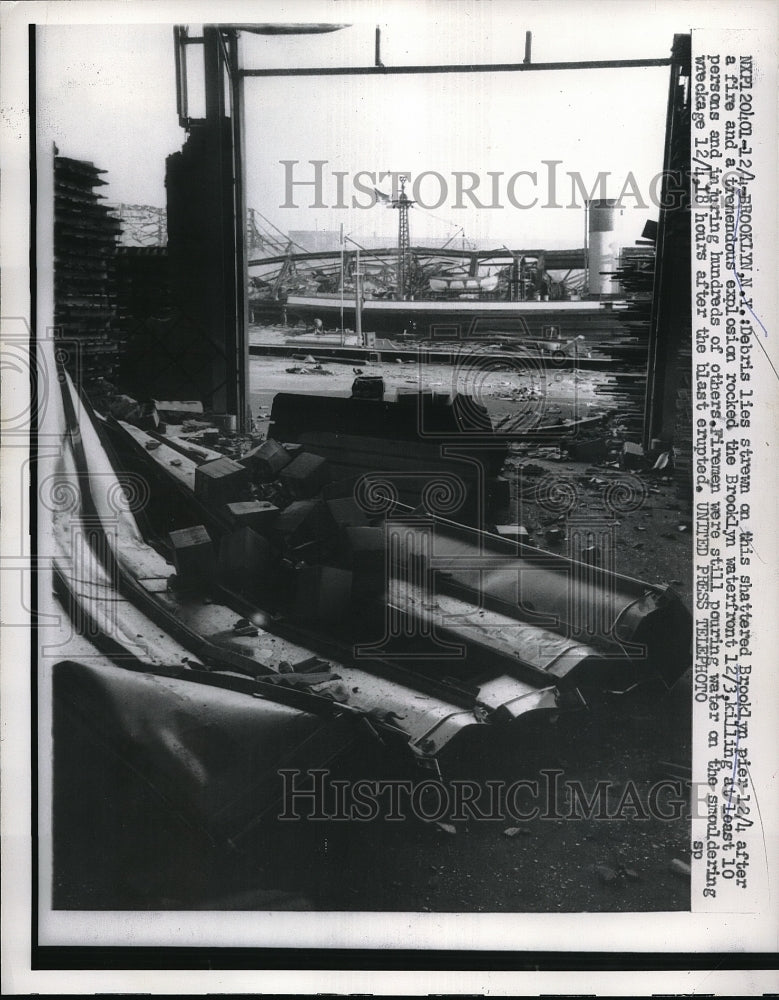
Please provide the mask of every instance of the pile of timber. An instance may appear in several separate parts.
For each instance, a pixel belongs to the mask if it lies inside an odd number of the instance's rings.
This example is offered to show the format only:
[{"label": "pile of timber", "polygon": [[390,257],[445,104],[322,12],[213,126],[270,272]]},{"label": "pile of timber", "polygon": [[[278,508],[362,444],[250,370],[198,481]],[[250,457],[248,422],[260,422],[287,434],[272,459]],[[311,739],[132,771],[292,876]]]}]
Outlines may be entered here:
[{"label": "pile of timber", "polygon": [[55,325],[61,353],[68,369],[79,384],[88,385],[99,378],[113,378],[119,361],[120,347],[117,319],[115,261],[120,225],[95,189],[105,184],[100,175],[106,172],[90,163],[56,155],[54,163],[54,271]]},{"label": "pile of timber", "polygon": [[619,372],[611,375],[600,384],[595,387],[596,394],[606,396],[619,414],[621,423],[632,434],[637,434],[640,440],[643,426],[644,409],[646,389],[646,376],[644,372]]}]

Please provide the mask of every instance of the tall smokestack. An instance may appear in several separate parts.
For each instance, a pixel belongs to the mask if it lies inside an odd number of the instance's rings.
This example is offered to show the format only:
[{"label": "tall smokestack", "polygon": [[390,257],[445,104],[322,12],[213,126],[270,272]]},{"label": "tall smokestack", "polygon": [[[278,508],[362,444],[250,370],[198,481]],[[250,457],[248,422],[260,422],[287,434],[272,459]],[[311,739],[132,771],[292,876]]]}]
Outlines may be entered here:
[{"label": "tall smokestack", "polygon": [[610,294],[613,290],[613,280],[611,276],[600,272],[613,272],[617,264],[618,249],[615,231],[616,199],[593,199],[588,202],[588,226],[589,244],[588,290],[591,295]]}]

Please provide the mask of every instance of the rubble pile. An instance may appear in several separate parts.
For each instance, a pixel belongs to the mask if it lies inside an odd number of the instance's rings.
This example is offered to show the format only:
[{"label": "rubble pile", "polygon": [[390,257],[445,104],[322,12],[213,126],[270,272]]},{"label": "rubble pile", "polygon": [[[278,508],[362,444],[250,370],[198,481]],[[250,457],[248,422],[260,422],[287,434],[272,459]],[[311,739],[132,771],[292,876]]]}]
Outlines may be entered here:
[{"label": "rubble pile", "polygon": [[655,449],[648,453],[634,438],[620,413],[607,419],[601,427],[551,445],[531,443],[513,445],[503,475],[511,484],[511,503],[497,532],[503,536],[520,540],[519,531],[528,536],[532,544],[558,553],[570,545],[573,525],[589,521],[608,527],[608,543],[578,554],[601,565],[609,564],[630,575],[672,585],[686,601],[692,598],[689,575],[691,512],[689,495],[679,495],[675,467],[679,458],[674,450]]},{"label": "rubble pile", "polygon": [[[237,434],[227,420],[204,413],[199,404],[152,401],[143,404],[124,396],[114,396],[108,409],[117,418],[138,426],[194,461],[194,496],[213,515],[197,528],[206,534],[196,559],[190,538],[181,554],[172,533],[168,548],[176,567],[176,586],[201,587],[209,564],[222,587],[296,618],[316,623],[337,623],[364,600],[381,599],[386,585],[384,514],[380,509],[373,516],[354,499],[358,471],[373,468],[370,439],[337,434],[326,448],[290,426],[289,411],[281,410],[294,442]],[[619,413],[546,439],[511,443],[502,473],[487,479],[487,502],[477,526],[516,546],[530,545],[565,554],[571,543],[570,520],[599,516],[609,522],[639,564],[667,542],[678,543],[689,527],[689,513],[672,501],[674,452],[644,452]],[[613,565],[614,554],[595,542],[574,553],[580,560],[598,566]],[[648,576],[676,585],[684,574],[682,566],[670,573],[657,570],[650,560]],[[396,450],[398,461],[408,462],[412,452],[408,444],[387,442],[384,457]],[[417,480],[407,475],[400,482],[413,482],[419,495]],[[637,570],[619,556],[631,576]]]},{"label": "rubble pile", "polygon": [[[198,419],[187,415],[195,411],[191,404],[140,403],[126,396],[114,395],[108,410],[113,417],[153,434],[157,442],[179,449],[195,462],[194,493],[200,504],[215,516],[206,523],[170,531],[166,545],[176,573],[171,582],[178,590],[205,592],[217,581],[224,589],[311,622],[339,621],[359,596],[379,597],[385,589],[385,536],[376,518],[370,519],[351,494],[352,484],[333,484],[329,462],[295,443],[287,446],[273,439],[262,440],[256,435],[246,438],[215,426],[201,410]],[[159,420],[162,413],[179,421],[175,426]]]},{"label": "rubble pile", "polygon": [[[495,435],[485,410],[468,397],[417,391],[399,395],[397,401],[278,393],[274,399],[269,435],[237,433],[234,420],[182,403],[112,398],[109,404],[126,457],[150,472],[170,500],[150,513],[144,535],[175,569],[166,586],[174,607],[195,615],[209,631],[219,603],[243,617],[221,644],[259,635],[258,626],[305,644],[317,638],[341,664],[358,647],[370,649],[371,671],[390,669],[393,679],[450,704],[464,704],[470,724],[494,713],[523,714],[548,690],[563,694],[577,684],[628,685],[656,670],[671,681],[686,662],[687,615],[673,587],[685,577],[682,565],[665,574],[647,561],[646,585],[636,580],[636,562],[657,552],[658,544],[643,546],[661,519],[646,521],[662,503],[672,468],[672,454],[644,454],[617,417],[595,417],[511,444]],[[624,611],[619,642],[605,629],[592,639],[580,635],[567,603],[558,600],[562,580],[597,602],[615,592]],[[389,614],[402,633],[407,666],[386,665],[381,651]],[[648,630],[646,663],[625,653],[620,641]],[[461,436],[454,459],[444,447],[461,418],[470,420],[476,433]],[[527,618],[530,610],[550,613],[551,631]],[[466,652],[441,664],[439,643]],[[622,562],[624,535],[630,525],[630,561]],[[527,594],[517,592],[518,573],[526,582]],[[687,526],[668,525],[676,540]],[[423,537],[435,535],[435,554]],[[421,737],[420,752],[435,752]],[[487,573],[477,567],[487,557]]]}]

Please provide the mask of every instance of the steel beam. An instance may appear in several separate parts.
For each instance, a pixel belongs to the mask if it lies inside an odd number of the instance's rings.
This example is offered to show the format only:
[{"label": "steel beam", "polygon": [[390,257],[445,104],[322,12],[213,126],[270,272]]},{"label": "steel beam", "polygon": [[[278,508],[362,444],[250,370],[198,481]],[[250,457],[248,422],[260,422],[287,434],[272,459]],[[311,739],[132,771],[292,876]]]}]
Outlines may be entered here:
[{"label": "steel beam", "polygon": [[[547,269],[582,269],[585,265],[585,250],[579,249],[546,251],[537,249],[527,250],[516,250],[513,255],[503,250],[465,250],[453,248],[435,248],[410,246],[410,253],[418,258],[425,257],[476,259],[480,261],[511,261],[515,255],[532,258],[545,257]],[[253,258],[247,262],[251,267],[281,263],[288,261],[297,262],[320,260],[340,260],[340,249],[330,250],[280,254],[259,258]],[[375,249],[363,248],[363,252],[375,258],[386,258],[390,261],[397,256],[397,247]],[[347,257],[353,256],[356,251],[345,251]]]},{"label": "steel beam", "polygon": [[380,75],[404,75],[460,73],[486,73],[602,69],[653,68],[671,66],[671,58],[651,59],[595,60],[572,62],[473,64],[445,65],[369,66],[264,68],[239,70],[240,75],[246,77],[278,77]]}]

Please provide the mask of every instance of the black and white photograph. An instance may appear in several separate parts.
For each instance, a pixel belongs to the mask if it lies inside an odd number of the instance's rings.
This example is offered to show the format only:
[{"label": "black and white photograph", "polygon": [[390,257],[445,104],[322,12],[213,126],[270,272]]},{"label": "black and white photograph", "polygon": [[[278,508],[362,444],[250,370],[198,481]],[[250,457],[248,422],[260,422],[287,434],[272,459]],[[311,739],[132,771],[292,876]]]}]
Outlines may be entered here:
[{"label": "black and white photograph", "polygon": [[[29,782],[18,813],[31,831],[25,903],[40,969],[86,968],[73,953],[112,947],[133,967],[132,949],[455,949],[522,954],[564,952],[754,952],[727,990],[772,989],[760,954],[776,948],[776,909],[768,885],[777,847],[776,801],[769,799],[778,698],[766,670],[772,662],[776,540],[770,533],[777,352],[769,334],[775,303],[776,146],[775,131],[776,10],[752,2],[737,25],[724,4],[483,3],[29,4],[16,61],[30,108],[4,186],[29,166],[28,192],[3,211],[3,716],[16,712],[27,764],[5,763],[3,790]],[[30,280],[10,287],[9,260],[29,268]]]}]

